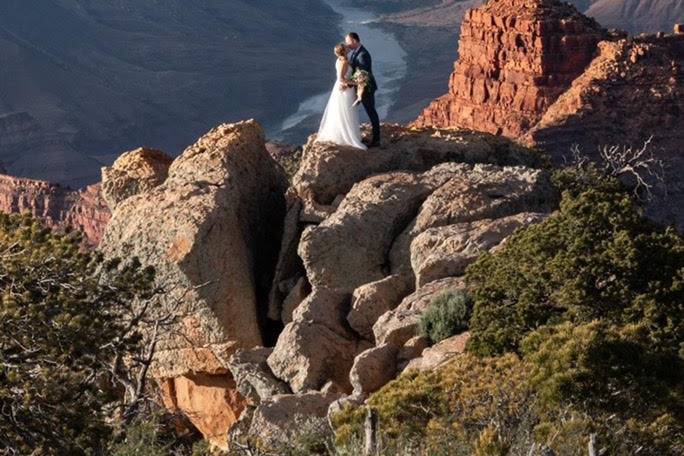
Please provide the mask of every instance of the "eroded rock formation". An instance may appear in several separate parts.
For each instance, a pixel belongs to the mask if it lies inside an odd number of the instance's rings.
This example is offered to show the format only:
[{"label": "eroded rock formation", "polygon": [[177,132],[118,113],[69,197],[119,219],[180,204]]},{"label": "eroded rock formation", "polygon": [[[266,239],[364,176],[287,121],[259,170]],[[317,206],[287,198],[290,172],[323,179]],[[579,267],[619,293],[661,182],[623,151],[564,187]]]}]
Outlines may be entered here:
[{"label": "eroded rock formation", "polygon": [[160,298],[162,311],[173,313],[177,322],[158,348],[152,369],[167,407],[184,413],[212,444],[225,448],[229,439],[256,439],[273,448],[284,441],[304,422],[321,428],[329,408],[351,401],[361,401],[390,380],[429,346],[417,333],[419,318],[435,297],[447,290],[463,289],[463,269],[481,253],[492,248],[518,228],[538,221],[554,208],[556,199],[539,153],[501,137],[477,132],[383,126],[384,146],[372,153],[310,140],[303,150],[301,163],[288,191],[283,170],[268,153],[259,125],[252,121],[216,127],[172,162],[157,152],[140,149],[126,154],[103,173],[107,196],[115,210],[100,248],[107,257],[138,258],[143,264],[154,266],[165,291]]},{"label": "eroded rock formation", "polygon": [[106,256],[126,259],[138,256],[143,265],[155,266],[158,283],[164,286],[164,293],[159,297],[162,310],[174,314],[177,322],[157,351],[152,373],[166,388],[165,402],[182,410],[213,444],[225,447],[228,428],[235,422],[245,404],[228,369],[227,360],[238,348],[251,348],[262,344],[268,337],[269,326],[266,321],[267,293],[276,259],[285,207],[284,193],[287,183],[281,169],[266,151],[263,130],[253,121],[215,127],[170,164],[167,179],[149,179],[149,173],[139,173],[142,153],[126,157],[114,167],[122,178],[115,209],[100,248]]},{"label": "eroded rock formation", "polygon": [[537,124],[521,139],[525,142],[540,146],[551,153],[558,164],[576,144],[590,158],[600,161],[599,148],[610,146],[629,146],[637,150],[650,140],[645,156],[651,155],[664,162],[664,182],[654,182],[653,198],[647,206],[648,213],[655,219],[667,223],[674,223],[680,230],[684,230],[684,181],[681,174],[684,169],[684,157],[681,152],[684,136],[684,34],[679,35],[652,36],[601,42],[598,47],[598,54],[585,71],[548,109]]},{"label": "eroded rock formation", "polygon": [[606,35],[596,22],[582,15],[571,5],[555,0],[492,0],[481,7],[467,11],[463,19],[459,44],[459,58],[451,75],[448,94],[438,99],[423,112],[416,122],[418,126],[455,126],[515,137],[525,132],[539,120],[548,107],[584,69],[593,58],[597,43]]},{"label": "eroded rock formation", "polygon": [[629,38],[623,33],[605,33],[596,22],[581,15],[571,6],[556,0],[492,0],[481,7],[467,12],[461,28],[460,54],[450,81],[449,93],[434,101],[415,122],[416,126],[463,127],[500,134],[547,150],[558,165],[571,156],[571,148],[576,145],[591,159],[602,161],[597,150],[605,146],[623,146],[638,149],[650,140],[648,153],[665,163],[665,179],[661,184],[653,180],[655,197],[647,206],[648,213],[656,220],[674,225],[684,231],[684,184],[680,176],[684,165],[680,151],[684,136],[684,96],[684,35],[681,31],[671,34],[673,23],[659,34]]},{"label": "eroded rock formation", "polygon": [[118,203],[134,195],[149,190],[165,181],[168,175],[168,171],[173,159],[163,152],[154,149],[140,148],[123,154],[109,167],[102,168],[102,193],[107,203],[113,211]]},{"label": "eroded rock formation", "polygon": [[[281,253],[269,303],[271,315],[291,315],[265,362],[269,372],[289,387],[292,393],[274,397],[267,386],[274,383],[269,373],[264,373],[263,352],[247,370],[244,355],[233,355],[231,370],[240,383],[258,384],[263,391],[241,419],[234,436],[240,438],[259,437],[261,428],[270,429],[271,424],[260,424],[271,404],[297,404],[300,398],[324,398],[334,408],[350,402],[357,403],[388,382],[427,347],[427,341],[418,335],[418,320],[434,298],[448,290],[464,289],[463,269],[480,254],[492,248],[518,228],[541,220],[554,206],[556,199],[538,153],[500,137],[481,133],[383,126],[384,146],[371,154],[352,148],[316,143],[313,136],[304,148],[301,165],[288,195],[290,202]],[[250,387],[251,396],[259,388]]]},{"label": "eroded rock formation", "polygon": [[42,219],[47,226],[58,230],[71,229],[79,231],[83,234],[83,238],[87,245],[95,246],[100,242],[106,225],[110,217],[110,212],[102,196],[100,185],[92,185],[79,190],[72,190],[67,187],[44,181],[21,178],[0,174],[0,211],[7,213],[27,213],[35,217]]}]

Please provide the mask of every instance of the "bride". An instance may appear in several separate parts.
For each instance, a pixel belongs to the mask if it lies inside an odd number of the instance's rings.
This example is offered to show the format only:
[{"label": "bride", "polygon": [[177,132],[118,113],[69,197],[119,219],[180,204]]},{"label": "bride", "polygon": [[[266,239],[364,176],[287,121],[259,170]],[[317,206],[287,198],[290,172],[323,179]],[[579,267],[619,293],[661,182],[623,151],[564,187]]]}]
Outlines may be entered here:
[{"label": "bride", "polygon": [[334,52],[337,57],[336,66],[337,79],[331,94],[321,122],[316,142],[331,142],[336,144],[350,146],[365,150],[367,148],[362,141],[359,116],[357,109],[353,106],[356,99],[356,92],[349,85],[349,65],[346,46],[341,43],[334,48]]}]

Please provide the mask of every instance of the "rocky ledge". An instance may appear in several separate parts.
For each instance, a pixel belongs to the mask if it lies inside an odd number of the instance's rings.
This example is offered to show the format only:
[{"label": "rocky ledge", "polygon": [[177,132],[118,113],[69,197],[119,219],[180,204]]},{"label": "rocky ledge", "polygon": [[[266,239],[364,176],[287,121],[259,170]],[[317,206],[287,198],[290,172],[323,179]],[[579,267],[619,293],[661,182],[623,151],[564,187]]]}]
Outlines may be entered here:
[{"label": "rocky ledge", "polygon": [[[177,316],[177,323],[157,353],[153,371],[169,408],[182,411],[214,445],[225,448],[229,440],[255,436],[273,447],[289,436],[297,422],[324,423],[329,409],[348,401],[360,401],[390,380],[429,346],[416,329],[421,314],[436,295],[463,287],[463,270],[480,254],[495,247],[518,228],[542,220],[554,207],[556,199],[539,153],[492,134],[383,125],[384,147],[367,151],[316,142],[313,136],[303,150],[300,165],[289,189],[282,169],[267,151],[261,128],[253,121],[216,127],[167,166],[141,166],[141,161],[159,156],[139,151],[124,158],[104,174],[103,185],[114,210],[100,249],[107,257],[137,258],[157,269],[157,279],[167,290],[160,298],[161,306]],[[439,347],[425,362],[442,357]]]}]

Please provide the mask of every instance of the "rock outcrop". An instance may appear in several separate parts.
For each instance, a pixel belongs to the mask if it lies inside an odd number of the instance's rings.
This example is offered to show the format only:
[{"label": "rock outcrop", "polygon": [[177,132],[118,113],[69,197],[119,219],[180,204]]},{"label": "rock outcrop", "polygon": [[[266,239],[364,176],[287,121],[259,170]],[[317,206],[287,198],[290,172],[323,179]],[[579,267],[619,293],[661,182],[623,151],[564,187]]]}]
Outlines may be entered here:
[{"label": "rock outcrop", "polygon": [[384,146],[371,153],[312,140],[303,148],[301,165],[287,193],[283,169],[268,155],[260,127],[252,121],[216,127],[171,163],[155,152],[140,150],[126,154],[104,173],[108,197],[115,209],[100,249],[108,257],[137,258],[145,265],[154,266],[165,291],[160,297],[161,309],[177,317],[173,329],[161,342],[152,367],[167,407],[182,412],[215,445],[225,448],[229,439],[256,441],[265,448],[275,449],[307,424],[322,430],[329,408],[361,402],[427,349],[427,339],[418,335],[418,321],[437,295],[464,287],[463,268],[521,227],[538,221],[554,208],[557,201],[540,153],[495,135],[465,131],[383,126]]},{"label": "rock outcrop", "polygon": [[169,167],[174,159],[159,150],[140,148],[123,154],[115,161],[111,167],[102,168],[102,194],[109,206],[113,211],[117,204],[127,198],[155,187],[163,182],[167,177]]},{"label": "rock outcrop", "polygon": [[42,220],[47,226],[61,231],[68,229],[80,231],[86,244],[90,247],[97,246],[103,235],[106,225],[110,218],[110,212],[103,198],[100,185],[91,185],[79,190],[73,190],[63,186],[44,181],[21,178],[0,174],[0,211],[7,213],[27,213]]},{"label": "rock outcrop", "polygon": [[521,135],[537,122],[551,104],[585,68],[593,58],[597,43],[606,35],[598,23],[582,15],[571,5],[555,0],[491,0],[481,7],[467,11],[463,19],[459,44],[459,59],[451,76],[448,94],[438,99],[422,113],[415,123],[419,126],[452,126],[474,129],[514,137]]},{"label": "rock outcrop", "polygon": [[[284,192],[287,184],[281,169],[266,151],[263,132],[255,121],[216,127],[185,150],[168,168],[168,176],[161,184],[156,171],[149,180],[146,173],[138,173],[133,180],[143,177],[145,184],[131,185],[137,193],[117,203],[100,248],[107,257],[138,258],[142,264],[155,267],[157,281],[165,288],[159,299],[163,311],[172,313],[178,321],[159,346],[153,365],[153,374],[159,381],[172,384],[166,402],[175,404],[216,445],[225,447],[227,430],[237,420],[245,401],[240,398],[228,367],[229,357],[239,348],[246,349],[261,345],[271,328],[266,318],[268,290],[275,264],[285,210]],[[213,397],[232,412],[215,414],[215,403],[205,409],[195,405],[204,400],[193,396],[195,392],[203,397]],[[127,194],[129,170],[124,170],[119,191]],[[206,396],[196,385],[197,377],[213,388]],[[127,164],[139,164],[140,154]],[[179,398],[180,391],[188,395],[187,401]]]},{"label": "rock outcrop", "polygon": [[[411,262],[411,241],[428,230],[482,220],[495,226],[488,234],[472,234],[471,242],[463,241],[463,267],[475,258],[477,253],[492,247],[516,226],[524,226],[523,215],[507,229],[489,219],[511,216],[530,209],[542,212],[550,210],[554,196],[545,173],[537,169],[483,163],[532,163],[539,159],[533,152],[492,136],[465,132],[443,135],[440,131],[385,127],[386,146],[361,158],[358,150],[310,141],[304,151],[302,164],[292,184],[301,201],[300,221],[308,224],[299,238],[298,255],[303,265],[303,273],[312,291],[293,312],[293,317],[279,337],[268,363],[274,374],[288,383],[295,393],[318,390],[330,381],[341,391],[374,389],[376,380],[369,380],[370,388],[363,387],[364,380],[356,375],[358,389],[348,375],[358,357],[376,343],[388,342],[373,332],[373,326],[380,317],[393,309],[418,286]],[[394,351],[415,334],[420,311],[416,311],[412,325],[404,330],[406,339],[392,343]],[[439,278],[461,275],[464,271],[445,266]]]},{"label": "rock outcrop", "polygon": [[658,221],[674,225],[684,231],[684,184],[680,178],[684,164],[680,151],[684,136],[684,96],[684,33],[667,34],[674,24],[670,24],[662,33],[627,38],[625,33],[604,31],[595,21],[580,14],[571,6],[556,0],[491,0],[484,5],[465,14],[461,30],[459,58],[450,79],[449,93],[434,101],[415,122],[416,126],[467,128],[503,135],[549,152],[555,164],[561,164],[570,157],[572,147],[577,146],[590,158],[600,162],[599,148],[610,146],[640,148],[647,142],[654,157],[665,164],[665,177],[662,183],[652,180],[654,199],[647,205],[648,214]]},{"label": "rock outcrop", "polygon": [[649,142],[645,155],[661,160],[665,166],[664,181],[660,183],[654,182],[654,197],[647,207],[650,217],[666,223],[673,223],[684,231],[684,181],[681,176],[684,169],[684,157],[681,153],[684,135],[684,35],[652,36],[601,42],[598,47],[598,54],[585,71],[548,109],[540,120],[521,140],[530,144],[537,145],[549,151],[556,162],[560,163],[574,145],[578,145],[585,155],[600,162],[599,147],[626,146],[639,149]]},{"label": "rock outcrop", "polygon": [[261,349],[254,362],[230,367],[239,385],[248,384],[245,394],[254,397],[255,377],[259,385],[273,385],[273,375],[292,391],[291,395],[273,396],[268,386],[230,434],[238,439],[256,439],[277,429],[286,436],[289,431],[265,418],[283,407],[293,407],[306,398],[330,404],[330,411],[351,403],[358,404],[389,381],[414,358],[420,357],[429,344],[418,333],[418,321],[433,299],[446,291],[464,289],[463,269],[483,252],[492,249],[518,228],[539,221],[555,207],[557,198],[541,165],[545,162],[537,152],[491,134],[387,125],[383,127],[384,145],[372,153],[315,141],[314,135],[303,149],[301,164],[288,193],[289,207],[277,271],[271,290],[269,314],[282,316],[285,326],[263,365],[268,349]]}]

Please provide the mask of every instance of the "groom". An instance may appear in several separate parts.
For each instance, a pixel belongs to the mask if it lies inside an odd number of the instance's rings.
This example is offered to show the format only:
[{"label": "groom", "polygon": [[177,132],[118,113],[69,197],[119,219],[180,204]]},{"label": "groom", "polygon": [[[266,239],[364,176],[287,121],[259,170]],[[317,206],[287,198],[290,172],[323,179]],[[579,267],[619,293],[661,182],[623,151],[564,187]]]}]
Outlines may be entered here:
[{"label": "groom", "polygon": [[362,99],[362,103],[372,125],[372,139],[368,146],[370,148],[380,146],[380,126],[379,117],[375,108],[375,92],[378,88],[372,72],[372,62],[370,54],[361,43],[359,35],[351,31],[345,38],[346,45],[352,50],[349,60],[350,65],[353,72],[359,69],[367,71],[370,76],[370,84],[365,91]]}]

